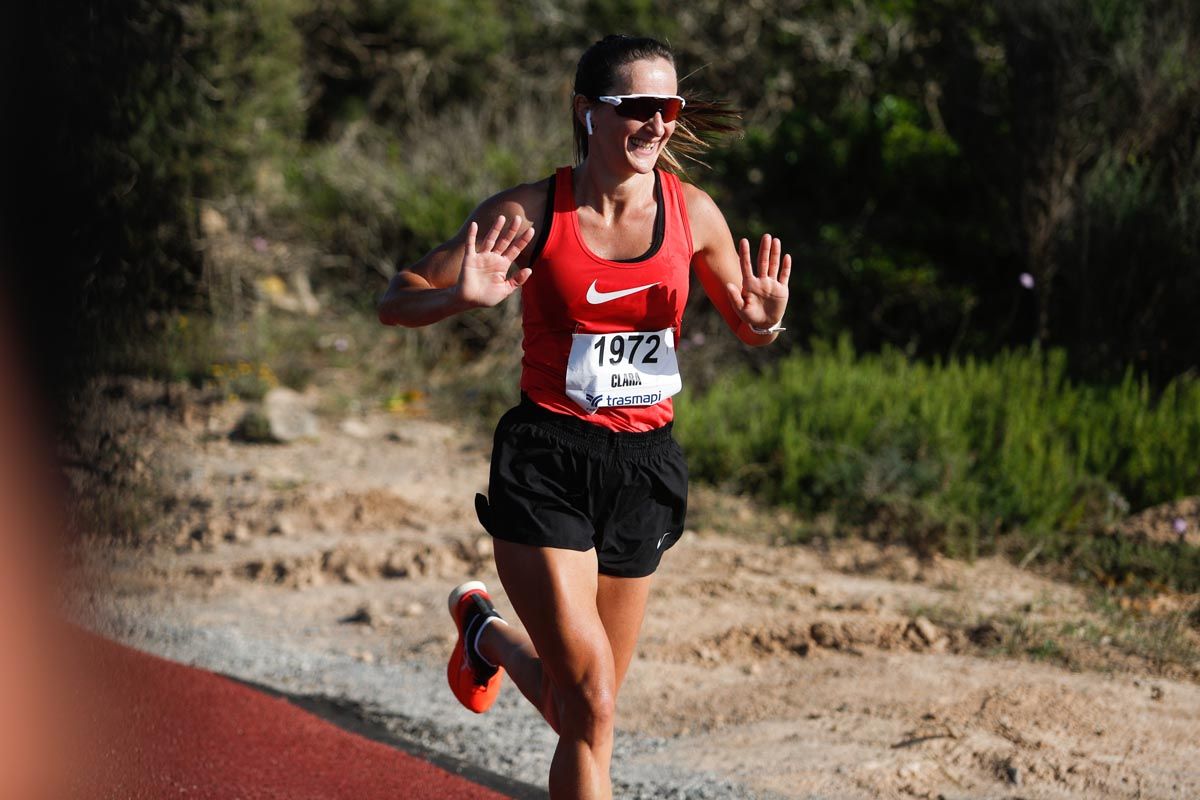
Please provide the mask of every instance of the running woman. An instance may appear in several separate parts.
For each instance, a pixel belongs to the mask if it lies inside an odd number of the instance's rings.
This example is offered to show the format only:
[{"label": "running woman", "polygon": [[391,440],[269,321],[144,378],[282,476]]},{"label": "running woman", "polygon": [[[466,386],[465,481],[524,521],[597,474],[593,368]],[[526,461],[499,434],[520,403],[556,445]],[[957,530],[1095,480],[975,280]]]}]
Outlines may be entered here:
[{"label": "running woman", "polygon": [[729,327],[746,345],[765,345],[776,339],[787,303],[791,262],[777,238],[763,235],[755,258],[745,238],[736,247],[722,213],[704,191],[679,179],[681,157],[702,154],[708,134],[732,131],[735,117],[721,106],[680,97],[672,51],[652,39],[611,35],[589,47],[577,65],[572,110],[577,163],[542,181],[510,188],[482,202],[455,236],[394,277],[378,308],[382,323],[421,327],[473,308],[494,306],[521,288],[523,305],[522,402],[502,417],[495,432],[488,497],[476,496],[479,520],[494,538],[494,558],[501,583],[525,630],[510,626],[496,613],[484,584],[470,581],[452,591],[449,606],[459,633],[447,674],[461,703],[482,714],[499,692],[504,671],[559,735],[548,782],[552,798],[609,798],[616,698],[634,652],[654,572],[662,556],[682,535],[687,497],[687,467],[672,434],[672,397],[681,387],[675,351],[692,270]]}]

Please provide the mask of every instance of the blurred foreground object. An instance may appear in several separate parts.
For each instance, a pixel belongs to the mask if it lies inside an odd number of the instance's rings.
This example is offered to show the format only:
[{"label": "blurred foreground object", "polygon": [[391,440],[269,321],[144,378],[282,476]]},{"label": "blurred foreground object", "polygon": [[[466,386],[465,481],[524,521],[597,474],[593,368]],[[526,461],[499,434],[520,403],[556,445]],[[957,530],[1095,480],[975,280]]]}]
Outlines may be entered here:
[{"label": "blurred foreground object", "polygon": [[62,625],[55,610],[58,582],[53,560],[62,535],[60,505],[55,493],[49,443],[18,353],[4,299],[0,296],[0,529],[0,761],[0,798],[37,798],[61,796],[66,772],[78,764],[63,760],[79,756],[84,742],[78,725],[70,725],[64,715],[72,701],[64,675],[69,661],[62,645]]}]

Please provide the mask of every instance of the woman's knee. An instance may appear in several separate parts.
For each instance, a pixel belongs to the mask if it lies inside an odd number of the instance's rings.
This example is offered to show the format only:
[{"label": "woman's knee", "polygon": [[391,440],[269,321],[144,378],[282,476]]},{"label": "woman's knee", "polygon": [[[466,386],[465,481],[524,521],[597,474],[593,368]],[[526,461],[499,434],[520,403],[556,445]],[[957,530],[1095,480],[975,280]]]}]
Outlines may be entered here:
[{"label": "woman's knee", "polygon": [[560,734],[592,741],[610,736],[615,722],[616,690],[615,681],[611,675],[590,677],[567,686],[554,686],[554,692],[557,715],[557,729]]}]

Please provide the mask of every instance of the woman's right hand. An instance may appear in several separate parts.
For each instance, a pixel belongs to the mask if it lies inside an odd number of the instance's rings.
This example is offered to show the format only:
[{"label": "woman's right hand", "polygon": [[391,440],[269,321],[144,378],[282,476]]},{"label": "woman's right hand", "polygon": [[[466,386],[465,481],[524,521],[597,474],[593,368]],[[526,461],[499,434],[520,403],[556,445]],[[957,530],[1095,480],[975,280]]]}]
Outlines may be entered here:
[{"label": "woman's right hand", "polygon": [[474,221],[470,222],[466,234],[466,247],[459,275],[457,288],[460,299],[467,305],[477,307],[493,307],[510,295],[530,277],[532,270],[526,267],[519,270],[509,278],[509,272],[515,259],[534,237],[534,230],[531,226],[518,236],[522,221],[520,216],[516,216],[505,231],[506,217],[500,214],[477,250],[478,224]]}]

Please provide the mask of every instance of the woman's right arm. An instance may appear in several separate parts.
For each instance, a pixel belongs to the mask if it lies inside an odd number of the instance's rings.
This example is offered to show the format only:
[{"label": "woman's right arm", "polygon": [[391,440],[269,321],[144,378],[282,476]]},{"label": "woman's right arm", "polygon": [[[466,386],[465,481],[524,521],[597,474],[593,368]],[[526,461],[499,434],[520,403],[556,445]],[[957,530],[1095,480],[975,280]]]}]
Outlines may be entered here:
[{"label": "woman's right arm", "polygon": [[[481,205],[453,238],[433,250],[412,266],[401,270],[393,277],[377,308],[380,321],[385,325],[424,326],[473,308],[494,306],[506,298],[529,278],[531,270],[525,267],[508,276],[513,263],[533,238],[534,232],[516,199],[499,195]],[[489,226],[481,241],[478,233],[485,223]]]}]

